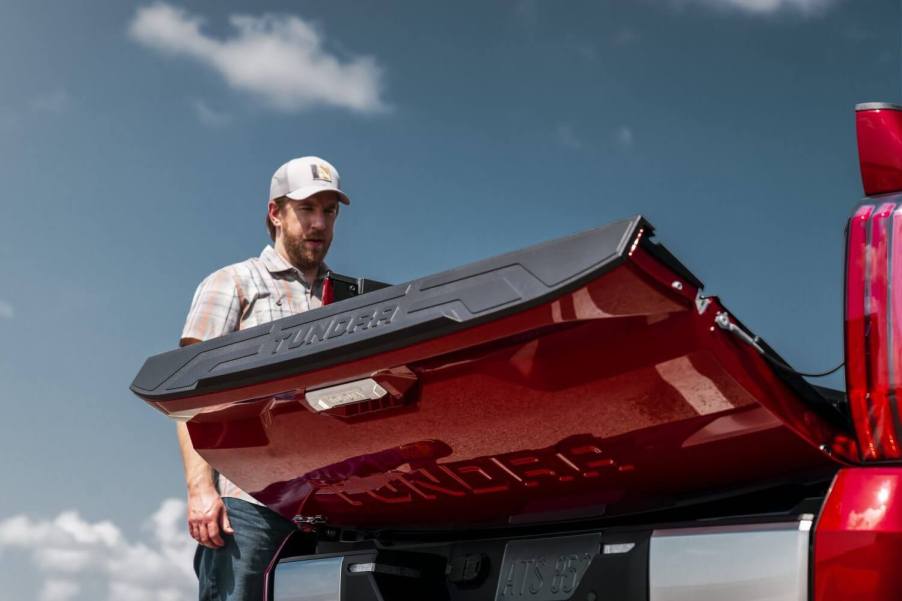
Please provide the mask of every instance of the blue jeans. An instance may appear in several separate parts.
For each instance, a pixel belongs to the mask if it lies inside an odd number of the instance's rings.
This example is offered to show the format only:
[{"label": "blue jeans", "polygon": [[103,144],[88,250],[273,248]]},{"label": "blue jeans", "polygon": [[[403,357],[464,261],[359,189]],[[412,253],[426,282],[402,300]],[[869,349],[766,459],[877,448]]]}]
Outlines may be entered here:
[{"label": "blue jeans", "polygon": [[295,525],[270,509],[238,499],[227,497],[223,498],[234,535],[222,535],[225,542],[223,547],[212,549],[198,545],[193,564],[199,581],[199,601],[261,601],[264,597],[264,573],[279,546],[290,533],[296,531]]}]

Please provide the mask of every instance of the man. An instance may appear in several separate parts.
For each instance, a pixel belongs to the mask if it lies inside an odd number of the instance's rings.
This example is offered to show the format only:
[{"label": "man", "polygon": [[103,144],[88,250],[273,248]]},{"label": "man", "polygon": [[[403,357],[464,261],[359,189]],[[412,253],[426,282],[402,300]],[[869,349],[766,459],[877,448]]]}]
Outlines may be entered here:
[{"label": "man", "polygon": [[[197,288],[181,338],[181,345],[192,344],[321,306],[322,280],[327,269],[324,260],[331,243],[340,203],[349,204],[349,199],[340,189],[339,174],[331,164],[317,157],[302,157],[291,160],[280,167],[272,177],[266,220],[273,246],[268,245],[259,256],[221,269],[208,276]],[[223,476],[216,473],[192,447],[186,425],[180,422],[177,427],[188,492],[188,523],[190,534],[199,544],[195,562],[201,600],[253,600],[262,598],[264,571],[281,541],[296,528],[292,523],[264,506]]]}]

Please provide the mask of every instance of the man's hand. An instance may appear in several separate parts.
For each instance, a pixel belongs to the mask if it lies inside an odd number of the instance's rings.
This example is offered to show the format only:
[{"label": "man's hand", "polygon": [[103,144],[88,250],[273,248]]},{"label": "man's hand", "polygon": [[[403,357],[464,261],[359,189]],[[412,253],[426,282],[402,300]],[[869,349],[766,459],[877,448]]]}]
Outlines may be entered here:
[{"label": "man's hand", "polygon": [[224,545],[222,535],[234,533],[229,521],[226,508],[215,486],[213,470],[194,449],[185,423],[179,422],[177,426],[177,435],[182,456],[188,493],[188,525],[190,535],[200,544],[209,548],[218,548]]},{"label": "man's hand", "polygon": [[197,491],[189,491],[188,498],[188,523],[190,535],[200,544],[209,548],[218,548],[224,545],[222,534],[233,534],[225,506],[220,496],[213,487]]}]

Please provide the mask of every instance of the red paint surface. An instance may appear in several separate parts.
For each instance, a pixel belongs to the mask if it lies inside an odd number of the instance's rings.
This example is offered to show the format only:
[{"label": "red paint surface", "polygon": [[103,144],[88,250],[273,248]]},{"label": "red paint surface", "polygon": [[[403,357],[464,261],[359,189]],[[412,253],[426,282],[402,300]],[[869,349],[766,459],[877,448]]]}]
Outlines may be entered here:
[{"label": "red paint surface", "polygon": [[860,110],[856,112],[856,120],[861,176],[866,195],[870,196],[878,194],[902,191],[902,111],[890,108],[882,109]]},{"label": "red paint surface", "polygon": [[[791,392],[752,348],[714,326],[714,316],[723,309],[715,298],[701,315],[695,305],[697,290],[680,278],[639,247],[623,265],[555,301],[444,337],[317,372],[162,404],[163,411],[204,408],[188,425],[196,448],[211,464],[285,516],[320,514],[338,525],[438,525],[547,519],[560,515],[600,515],[662,507],[694,495],[728,494],[730,490],[813,474],[830,474],[850,446],[849,439],[823,421]],[[395,367],[416,375],[415,394],[406,394],[403,405],[347,418],[315,413],[303,402],[303,390],[368,377]],[[832,458],[817,449],[821,444],[834,451]]]},{"label": "red paint surface", "polygon": [[843,469],[838,474],[824,505],[816,526],[814,540],[814,601],[888,601],[902,598],[902,570],[899,565],[902,554],[902,467],[865,467]]}]

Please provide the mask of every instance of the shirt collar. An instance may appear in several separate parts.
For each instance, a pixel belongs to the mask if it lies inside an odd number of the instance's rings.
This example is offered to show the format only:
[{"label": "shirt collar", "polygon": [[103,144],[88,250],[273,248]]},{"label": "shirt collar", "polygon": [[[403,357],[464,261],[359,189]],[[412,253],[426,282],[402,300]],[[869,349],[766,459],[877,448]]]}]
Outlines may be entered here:
[{"label": "shirt collar", "polygon": [[[271,245],[267,245],[260,254],[260,259],[263,263],[269,272],[273,274],[289,272],[290,271],[295,273],[299,281],[304,282],[303,274],[295,267],[286,261]],[[330,268],[323,262],[320,266],[319,271],[317,276],[317,280],[322,280]]]}]

